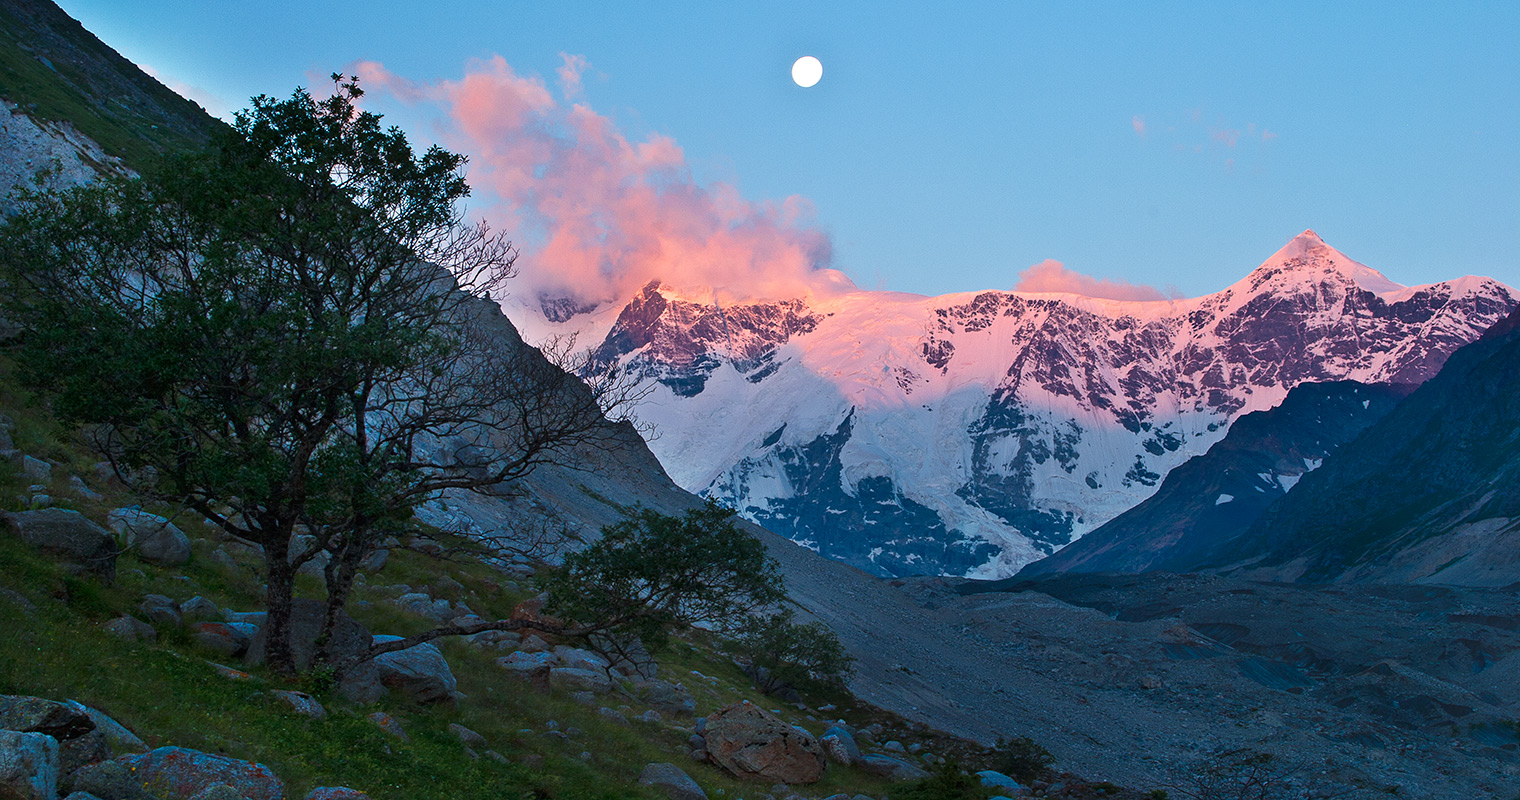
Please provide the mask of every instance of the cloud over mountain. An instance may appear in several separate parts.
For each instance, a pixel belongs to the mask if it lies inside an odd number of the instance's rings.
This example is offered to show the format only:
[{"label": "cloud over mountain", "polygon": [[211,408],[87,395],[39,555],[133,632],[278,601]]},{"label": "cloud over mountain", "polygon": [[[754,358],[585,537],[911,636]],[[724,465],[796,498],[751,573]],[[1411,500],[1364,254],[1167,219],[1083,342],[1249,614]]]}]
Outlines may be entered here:
[{"label": "cloud over mountain", "polygon": [[612,120],[581,100],[580,75],[590,66],[580,56],[567,56],[558,76],[564,91],[557,96],[539,76],[520,75],[500,56],[470,62],[461,78],[430,83],[411,81],[372,61],[360,62],[351,69],[369,89],[383,91],[415,112],[431,116],[441,143],[470,155],[469,179],[486,217],[522,244],[522,277],[517,289],[593,302],[622,298],[653,279],[739,298],[796,296],[850,286],[848,280],[830,268],[831,240],[814,224],[812,203],[796,194],[779,201],[750,201],[726,182],[698,183],[675,139],[658,133],[634,142]]}]

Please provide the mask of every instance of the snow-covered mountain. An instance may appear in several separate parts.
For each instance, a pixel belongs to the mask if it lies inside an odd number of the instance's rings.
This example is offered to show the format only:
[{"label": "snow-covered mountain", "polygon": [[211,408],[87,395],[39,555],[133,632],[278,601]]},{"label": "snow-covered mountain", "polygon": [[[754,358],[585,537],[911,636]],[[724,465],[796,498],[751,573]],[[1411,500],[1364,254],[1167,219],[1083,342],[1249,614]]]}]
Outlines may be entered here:
[{"label": "snow-covered mountain", "polygon": [[720,304],[710,293],[652,282],[625,303],[588,308],[562,298],[509,300],[506,310],[528,337],[574,333],[604,360],[618,360],[655,389],[639,414],[658,431],[650,445],[667,471],[683,488],[733,504],[744,516],[823,553],[879,574],[945,573],[990,578],[1008,576],[1146,499],[1172,468],[1211,447],[1239,414],[1271,407],[1300,382],[1350,379],[1366,382],[1419,383],[1435,374],[1449,355],[1518,305],[1515,291],[1490,279],[1471,277],[1406,288],[1340,253],[1306,230],[1242,280],[1204,298],[1139,302],[997,291],[931,297],[874,291],[843,291],[805,297]]}]

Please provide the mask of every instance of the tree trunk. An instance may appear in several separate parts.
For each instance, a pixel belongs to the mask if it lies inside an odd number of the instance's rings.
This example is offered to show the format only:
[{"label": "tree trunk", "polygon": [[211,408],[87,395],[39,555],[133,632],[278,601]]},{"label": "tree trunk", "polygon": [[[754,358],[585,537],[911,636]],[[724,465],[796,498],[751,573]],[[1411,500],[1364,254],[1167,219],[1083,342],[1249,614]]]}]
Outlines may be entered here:
[{"label": "tree trunk", "polygon": [[348,535],[340,547],[332,548],[330,559],[325,571],[327,594],[324,617],[316,651],[316,663],[331,664],[330,644],[339,615],[343,613],[352,590],[359,563],[374,547],[363,544],[369,540],[360,531]]},{"label": "tree trunk", "polygon": [[267,576],[266,592],[265,657],[267,666],[277,674],[290,676],[297,673],[290,636],[290,631],[295,569],[290,565],[288,553],[290,540],[288,533],[277,541],[264,543]]}]

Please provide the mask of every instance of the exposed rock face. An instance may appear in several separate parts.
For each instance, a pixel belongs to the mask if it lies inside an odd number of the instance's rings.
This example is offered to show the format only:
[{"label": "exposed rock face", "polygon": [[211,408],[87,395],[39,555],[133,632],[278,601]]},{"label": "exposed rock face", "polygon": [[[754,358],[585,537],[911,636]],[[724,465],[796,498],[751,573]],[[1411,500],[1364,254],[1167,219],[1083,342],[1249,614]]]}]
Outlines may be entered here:
[{"label": "exposed rock face", "polygon": [[60,766],[58,742],[47,734],[0,730],[0,796],[17,800],[56,800]]},{"label": "exposed rock face", "polygon": [[[993,292],[929,298],[875,292],[718,306],[707,297],[682,297],[680,288],[651,284],[623,307],[597,350],[601,359],[620,361],[656,391],[645,415],[663,434],[649,444],[681,486],[736,506],[747,517],[820,552],[880,575],[940,573],[1001,578],[1096,528],[1150,495],[1173,468],[1217,442],[1238,415],[1271,407],[1300,383],[1351,379],[1369,383],[1418,383],[1434,375],[1448,355],[1516,307],[1513,290],[1488,279],[1466,278],[1415,288],[1399,287],[1306,231],[1241,281],[1215,294],[1184,301],[1120,302],[1066,295]],[[576,315],[556,325],[526,306],[512,311],[524,323],[553,333],[606,327],[611,311]]]},{"label": "exposed rock face", "polygon": [[77,562],[90,569],[114,579],[117,549],[111,533],[77,512],[63,509],[50,508],[0,515],[9,530],[32,546]]},{"label": "exposed rock face", "polygon": [[1385,415],[1415,387],[1340,382],[1299,384],[1278,407],[1241,416],[1230,428],[1228,434],[1205,453],[1170,471],[1157,493],[1054,555],[1026,566],[1019,577],[1077,571],[1096,572],[1192,571],[1249,529],[1268,508],[1342,446]]},{"label": "exposed rock face", "polygon": [[1501,587],[1520,581],[1520,427],[1520,316],[1518,312],[1493,327],[1481,340],[1454,353],[1441,372],[1306,477],[1228,548],[1210,560],[1212,567],[1244,569],[1255,576],[1283,580],[1326,581],[1421,582]]},{"label": "exposed rock face", "polygon": [[813,737],[748,702],[743,702],[727,706],[708,716],[703,734],[711,760],[738,778],[771,783],[802,784],[814,783],[822,777],[825,761],[822,749]]}]

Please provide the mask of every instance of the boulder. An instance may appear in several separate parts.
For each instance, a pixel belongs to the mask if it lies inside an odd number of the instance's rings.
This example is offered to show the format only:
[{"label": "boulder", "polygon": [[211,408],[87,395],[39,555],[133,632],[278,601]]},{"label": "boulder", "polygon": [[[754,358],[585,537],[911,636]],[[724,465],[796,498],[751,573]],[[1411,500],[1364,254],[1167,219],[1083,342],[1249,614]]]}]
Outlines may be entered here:
[{"label": "boulder", "polygon": [[126,641],[154,641],[157,637],[157,631],[147,623],[130,616],[123,616],[106,623],[103,627],[106,632]]},{"label": "boulder", "polygon": [[275,690],[270,693],[275,699],[287,705],[297,714],[315,719],[325,719],[327,715],[325,707],[313,697],[307,693],[290,690]]},{"label": "boulder", "polygon": [[162,625],[177,627],[184,622],[178,610],[178,604],[170,598],[162,595],[154,594],[146,594],[139,608],[150,622]]},{"label": "boulder", "polygon": [[180,604],[178,608],[181,618],[187,622],[209,621],[221,619],[223,615],[222,610],[214,603],[201,596],[195,596]]},{"label": "boulder", "polygon": [[546,651],[532,652],[517,651],[495,660],[497,666],[520,678],[529,679],[536,677],[546,676],[549,670],[558,663],[557,657],[551,652]]},{"label": "boulder", "polygon": [[284,786],[278,777],[265,765],[178,747],[162,747],[141,755],[125,756],[115,760],[126,765],[138,783],[159,794],[177,798],[191,798],[216,784],[224,784],[235,790],[239,796],[248,800],[283,800]]},{"label": "boulder", "polygon": [[458,723],[451,723],[448,727],[449,732],[453,734],[466,746],[483,746],[487,743],[482,735]]},{"label": "boulder", "polygon": [[391,602],[404,611],[441,623],[448,621],[454,614],[449,602],[445,599],[435,599],[425,593],[415,592],[410,592],[400,596]]},{"label": "boulder", "polygon": [[[290,622],[290,639],[295,666],[301,670],[309,669],[316,655],[316,641],[321,629],[326,607],[320,600],[295,599],[292,604]],[[379,699],[384,690],[379,678],[379,668],[372,662],[362,662],[353,668],[338,687],[339,694],[352,701],[363,704],[371,703]],[[367,650],[373,638],[363,626],[344,613],[340,613],[331,638],[330,651],[335,660],[358,655]],[[247,664],[262,664],[264,660],[267,626],[261,626],[251,639],[244,659]]]},{"label": "boulder", "polygon": [[0,514],[0,518],[11,532],[33,547],[62,556],[109,578],[114,578],[117,549],[115,542],[109,531],[96,524],[76,511],[50,508],[39,510]]},{"label": "boulder", "polygon": [[740,779],[791,784],[811,784],[821,779],[825,766],[825,757],[818,741],[805,732],[786,723],[776,716],[746,701],[727,706],[707,717],[704,734],[710,759]]},{"label": "boulder", "polygon": [[1020,791],[1023,787],[1014,779],[1002,773],[991,770],[984,770],[976,773],[983,787],[1010,790],[1014,792]]},{"label": "boulder", "polygon": [[67,775],[84,766],[108,760],[115,756],[104,733],[97,729],[85,734],[60,742],[60,775]]},{"label": "boulder", "polygon": [[18,732],[41,733],[60,741],[76,738],[95,730],[96,726],[84,706],[74,703],[64,703],[35,697],[16,695],[0,695],[0,729]]},{"label": "boulder", "polygon": [[135,506],[111,511],[107,516],[108,524],[121,540],[124,547],[136,549],[138,556],[144,560],[164,566],[181,565],[189,560],[191,554],[190,539],[176,526],[166,518],[146,512]]},{"label": "boulder", "polygon": [[90,489],[79,476],[70,476],[68,483],[71,492],[84,499],[92,501],[99,501],[104,499],[103,495]]},{"label": "boulder", "polygon": [[28,455],[23,455],[21,464],[23,473],[33,484],[47,484],[51,482],[53,466],[48,462]]},{"label": "boulder", "polygon": [[149,749],[141,739],[120,723],[100,710],[86,706],[85,711],[95,723],[96,729],[103,734],[114,756],[142,753]]},{"label": "boulder", "polygon": [[[380,682],[388,689],[420,703],[454,702],[457,690],[457,682],[446,659],[436,645],[428,642],[402,650],[379,655],[372,660],[378,669]],[[374,638],[375,643],[398,641],[404,637],[377,634]]]},{"label": "boulder", "polygon": [[826,730],[820,739],[820,743],[829,759],[843,766],[851,766],[861,757],[861,752],[852,734],[845,728],[838,726],[832,726]]},{"label": "boulder", "polygon": [[361,791],[345,787],[317,787],[305,796],[305,800],[369,800],[369,795]]},{"label": "boulder", "polygon": [[880,755],[863,755],[856,760],[856,766],[871,774],[897,781],[918,780],[929,776],[928,772],[906,761],[888,756]]},{"label": "boulder", "polygon": [[636,697],[653,708],[667,714],[674,716],[693,716],[697,704],[692,696],[682,685],[659,679],[634,681],[634,690]]},{"label": "boulder", "polygon": [[250,638],[248,634],[226,623],[216,622],[198,622],[189,626],[189,632],[192,638],[197,644],[227,656],[238,656],[246,651]]},{"label": "boulder", "polygon": [[550,687],[570,691],[588,691],[596,693],[610,692],[614,684],[604,671],[561,667],[550,668],[548,675]]},{"label": "boulder", "polygon": [[381,571],[388,562],[389,551],[386,549],[375,549],[366,554],[359,562],[357,566],[359,571],[366,573],[373,573]]},{"label": "boulder", "polygon": [[373,712],[365,718],[382,731],[402,741],[409,741],[409,737],[405,732],[400,723],[388,714],[381,712]]},{"label": "boulder", "polygon": [[85,766],[68,775],[64,781],[64,789],[71,792],[70,798],[80,795],[106,800],[159,800],[154,795],[149,793],[137,779],[130,766],[119,758]]},{"label": "boulder", "polygon": [[0,797],[17,800],[56,800],[60,768],[59,744],[56,739],[44,733],[0,730]]},{"label": "boulder", "polygon": [[611,666],[610,660],[592,651],[563,645],[553,648],[553,652],[559,659],[561,664],[565,667],[574,669],[606,672]]},{"label": "boulder", "polygon": [[672,763],[650,763],[643,769],[639,778],[639,784],[651,787],[671,800],[707,800],[707,796],[698,784],[686,773]]}]

